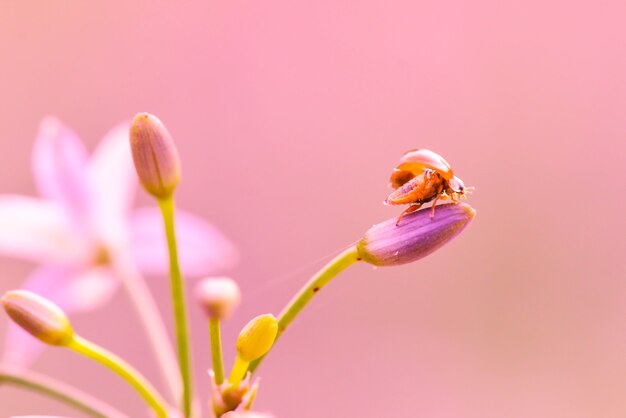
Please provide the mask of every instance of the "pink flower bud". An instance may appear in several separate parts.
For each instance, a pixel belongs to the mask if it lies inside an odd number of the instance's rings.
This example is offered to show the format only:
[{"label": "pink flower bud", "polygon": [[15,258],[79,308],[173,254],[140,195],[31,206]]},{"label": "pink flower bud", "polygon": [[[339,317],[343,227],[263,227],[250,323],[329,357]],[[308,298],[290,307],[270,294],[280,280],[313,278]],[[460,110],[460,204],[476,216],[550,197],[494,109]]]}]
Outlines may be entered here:
[{"label": "pink flower bud", "polygon": [[221,320],[229,318],[234,310],[239,305],[241,298],[241,293],[239,287],[235,281],[226,277],[212,277],[203,279],[196,287],[196,297],[208,317],[212,319],[217,319]]},{"label": "pink flower bud", "polygon": [[3,307],[12,320],[29,333],[43,342],[51,345],[64,346],[73,340],[73,330],[65,313],[56,305],[50,301],[32,292],[21,290],[15,290],[6,293],[1,300]]},{"label": "pink flower bud", "polygon": [[167,198],[173,193],[181,178],[180,160],[177,149],[169,133],[163,124],[156,116],[146,113],[140,113],[134,117],[130,130],[130,143],[135,167],[139,178],[144,187],[149,193],[158,198]]},{"label": "pink flower bud", "polygon": [[430,207],[404,216],[400,225],[396,225],[396,217],[371,227],[357,245],[359,256],[362,260],[377,266],[393,266],[412,262],[424,257],[438,249],[458,235],[472,220],[476,213],[472,207],[463,203],[453,203],[437,206],[434,218],[430,217],[431,212]]}]

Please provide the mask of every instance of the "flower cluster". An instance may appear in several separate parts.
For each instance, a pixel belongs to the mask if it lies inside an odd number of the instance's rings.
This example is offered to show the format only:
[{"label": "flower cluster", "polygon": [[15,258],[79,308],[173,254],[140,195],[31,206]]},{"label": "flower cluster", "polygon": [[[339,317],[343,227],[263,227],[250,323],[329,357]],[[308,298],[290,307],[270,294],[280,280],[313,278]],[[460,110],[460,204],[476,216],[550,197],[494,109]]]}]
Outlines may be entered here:
[{"label": "flower cluster", "polygon": [[[1,299],[3,308],[15,324],[8,331],[4,358],[0,365],[0,382],[15,384],[57,398],[94,417],[125,417],[123,413],[79,390],[26,370],[42,347],[37,342],[68,349],[104,365],[129,384],[157,417],[201,417],[202,403],[195,402],[189,346],[186,293],[182,271],[189,275],[206,276],[214,270],[230,267],[237,259],[234,247],[216,229],[193,215],[176,211],[174,195],[181,178],[181,163],[174,141],[162,122],[154,116],[143,112],[135,117],[130,126],[117,126],[89,159],[77,136],[55,119],[44,120],[35,148],[34,163],[36,180],[42,199],[19,196],[0,196],[0,253],[42,262],[20,290],[7,291]],[[272,418],[252,410],[260,382],[253,377],[258,366],[293,320],[327,283],[353,264],[363,262],[378,266],[393,266],[414,262],[438,249],[458,235],[472,220],[476,213],[469,205],[457,202],[467,192],[444,159],[426,149],[408,152],[392,175],[392,204],[410,204],[402,216],[372,226],[356,244],[350,246],[313,276],[276,317],[270,313],[256,316],[241,331],[236,342],[236,357],[228,377],[225,373],[222,355],[221,327],[241,302],[241,292],[236,282],[227,277],[206,277],[197,284],[195,295],[207,318],[211,345],[211,393],[206,399],[210,416],[217,418]],[[126,360],[83,337],[71,324],[68,315],[102,306],[112,297],[120,283],[126,288],[146,328],[170,393],[163,395]],[[169,270],[176,342],[174,351],[141,273],[162,273]],[[155,198],[158,208],[130,209],[137,177],[146,191]],[[418,210],[422,204],[433,201],[432,210]],[[449,197],[454,202],[436,206],[438,200]]]}]

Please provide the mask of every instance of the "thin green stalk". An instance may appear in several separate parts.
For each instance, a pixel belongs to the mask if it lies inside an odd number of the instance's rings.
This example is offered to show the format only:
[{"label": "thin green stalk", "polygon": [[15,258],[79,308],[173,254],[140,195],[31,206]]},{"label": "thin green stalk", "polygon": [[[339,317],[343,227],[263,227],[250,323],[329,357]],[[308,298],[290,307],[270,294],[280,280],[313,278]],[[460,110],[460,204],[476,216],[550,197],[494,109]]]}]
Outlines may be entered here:
[{"label": "thin green stalk", "polygon": [[70,349],[95,361],[107,367],[124,379],[134,388],[154,411],[158,418],[167,418],[167,408],[165,402],[151,384],[135,369],[121,358],[101,347],[79,336],[75,335],[73,340],[66,346]]},{"label": "thin green stalk", "polygon": [[28,371],[23,371],[15,372],[7,370],[0,370],[0,385],[5,384],[10,384],[39,393],[62,402],[94,418],[126,418],[128,417],[111,406],[77,389],[57,380]]},{"label": "thin green stalk", "polygon": [[178,258],[174,219],[175,207],[173,195],[168,196],[170,197],[158,199],[159,204],[163,217],[169,253],[171,285],[172,296],[178,351],[179,364],[183,381],[183,411],[186,418],[190,417],[191,413],[191,400],[192,396],[190,356],[189,347],[188,326],[185,301],[184,286],[181,275]]},{"label": "thin green stalk", "polygon": [[[278,319],[278,332],[275,342],[295,318],[315,295],[327,284],[340,273],[353,264],[360,260],[356,246],[353,245],[340,254],[332,260],[312,277],[301,289],[297,295],[288,303],[281,313]],[[250,363],[249,371],[253,373],[265,357],[264,356]]]},{"label": "thin green stalk", "polygon": [[[164,382],[169,391],[170,400],[177,403],[182,400],[182,381],[174,349],[162,316],[144,278],[133,264],[132,260],[128,260],[125,253],[115,257],[112,263],[128,293],[134,307],[142,323],[151,346],[155,354],[158,366],[161,370]],[[130,249],[126,250],[130,254]]]},{"label": "thin green stalk", "polygon": [[215,374],[215,380],[218,385],[222,384],[224,380],[224,370],[222,354],[221,339],[220,320],[215,318],[209,318],[209,324],[210,340],[211,344],[212,360],[213,370]]}]

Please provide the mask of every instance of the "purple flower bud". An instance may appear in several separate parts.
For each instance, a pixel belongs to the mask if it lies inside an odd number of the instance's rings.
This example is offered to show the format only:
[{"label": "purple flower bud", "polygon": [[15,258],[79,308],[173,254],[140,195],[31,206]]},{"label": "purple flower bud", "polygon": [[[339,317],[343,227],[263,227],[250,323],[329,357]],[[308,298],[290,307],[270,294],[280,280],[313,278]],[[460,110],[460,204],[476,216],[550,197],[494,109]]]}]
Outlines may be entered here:
[{"label": "purple flower bud", "polygon": [[134,117],[130,130],[130,143],[135,167],[139,178],[144,187],[149,193],[158,198],[165,198],[171,195],[180,181],[181,177],[180,161],[177,149],[169,133],[163,124],[156,116],[146,113],[140,113]]},{"label": "purple flower bud", "polygon": [[472,207],[463,203],[453,203],[436,206],[434,218],[430,217],[431,209],[427,208],[404,216],[400,225],[396,226],[396,218],[390,219],[374,226],[369,229],[357,245],[359,256],[362,260],[377,266],[393,266],[413,262],[426,256],[438,249],[458,235],[470,222],[474,217],[476,213]]},{"label": "purple flower bud", "polygon": [[73,338],[73,331],[69,321],[65,313],[56,305],[50,301],[32,292],[21,290],[16,290],[5,293],[1,300],[3,306],[10,318],[26,331],[43,342],[51,345],[64,346],[71,342]]}]

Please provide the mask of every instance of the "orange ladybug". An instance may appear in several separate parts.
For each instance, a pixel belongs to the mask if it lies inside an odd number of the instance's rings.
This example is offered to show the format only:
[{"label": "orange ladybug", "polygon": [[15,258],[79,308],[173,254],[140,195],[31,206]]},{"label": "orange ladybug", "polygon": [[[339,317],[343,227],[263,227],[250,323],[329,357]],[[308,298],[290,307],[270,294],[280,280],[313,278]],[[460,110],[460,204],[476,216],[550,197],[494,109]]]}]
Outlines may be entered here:
[{"label": "orange ladybug", "polygon": [[468,191],[465,187],[461,179],[455,176],[448,162],[436,153],[425,149],[419,149],[406,152],[401,159],[399,164],[394,170],[390,178],[390,185],[394,190],[387,198],[384,203],[388,205],[399,205],[406,204],[410,205],[397,219],[396,226],[404,216],[417,210],[424,204],[434,200],[430,217],[434,218],[435,208],[438,200],[450,198],[455,203],[464,198]]}]

